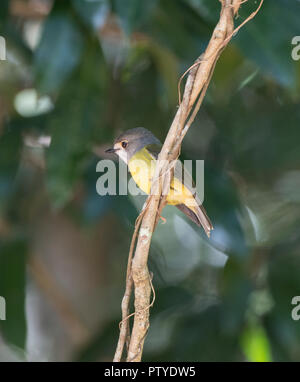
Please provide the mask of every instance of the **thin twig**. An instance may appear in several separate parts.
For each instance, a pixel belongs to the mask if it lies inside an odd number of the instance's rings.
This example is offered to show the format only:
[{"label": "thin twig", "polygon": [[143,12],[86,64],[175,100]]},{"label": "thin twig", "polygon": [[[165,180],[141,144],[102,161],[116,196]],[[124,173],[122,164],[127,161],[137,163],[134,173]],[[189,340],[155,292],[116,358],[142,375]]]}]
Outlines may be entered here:
[{"label": "thin twig", "polygon": [[126,285],[125,292],[123,297],[121,306],[122,312],[122,320],[119,325],[120,327],[120,333],[116,350],[113,361],[116,362],[121,362],[124,346],[129,336],[129,324],[128,320],[131,316],[129,312],[130,299],[133,285],[133,281],[131,275],[131,268],[133,253],[140,224],[145,210],[144,208],[136,220],[134,233],[132,237],[131,242],[128,259],[127,268],[126,281]]},{"label": "thin twig", "polygon": [[[264,0],[261,0],[259,5],[255,11],[250,14],[239,26],[235,28],[231,34],[227,37],[223,43],[223,47],[225,47],[231,39],[232,37],[236,35],[239,30],[248,22],[256,16],[263,4]],[[178,96],[179,106],[181,103],[181,84],[185,76],[194,68],[200,65],[204,60],[200,58],[204,55],[201,55],[198,60],[187,69],[182,75],[179,80],[177,87],[178,92]],[[239,6],[244,3],[248,2],[248,0],[244,0],[239,2],[238,6]],[[212,57],[207,57],[209,58],[204,59],[207,60]],[[230,6],[233,7],[233,5]]]}]

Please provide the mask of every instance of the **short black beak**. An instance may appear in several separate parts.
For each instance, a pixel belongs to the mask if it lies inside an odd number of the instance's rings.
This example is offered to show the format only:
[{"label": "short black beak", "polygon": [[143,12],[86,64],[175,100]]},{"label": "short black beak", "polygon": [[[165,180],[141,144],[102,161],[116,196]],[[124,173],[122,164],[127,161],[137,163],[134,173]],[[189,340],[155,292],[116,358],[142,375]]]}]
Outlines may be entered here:
[{"label": "short black beak", "polygon": [[112,148],[110,148],[104,151],[107,153],[115,153],[116,151],[116,149]]}]

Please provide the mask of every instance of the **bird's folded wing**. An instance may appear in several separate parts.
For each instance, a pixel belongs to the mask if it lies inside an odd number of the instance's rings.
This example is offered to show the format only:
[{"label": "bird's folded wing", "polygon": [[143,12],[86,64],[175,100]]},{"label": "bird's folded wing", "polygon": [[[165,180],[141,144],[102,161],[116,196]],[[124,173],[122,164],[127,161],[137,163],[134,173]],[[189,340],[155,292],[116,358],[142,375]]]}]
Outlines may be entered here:
[{"label": "bird's folded wing", "polygon": [[[174,177],[183,182],[185,187],[192,193],[196,200],[199,205],[203,204],[202,203],[196,193],[196,190],[194,182],[192,177],[188,171],[187,170],[179,160],[176,160],[176,162],[174,170]],[[147,145],[146,148],[150,154],[153,158],[155,160],[157,159],[162,147],[162,145],[153,144],[151,145]]]}]

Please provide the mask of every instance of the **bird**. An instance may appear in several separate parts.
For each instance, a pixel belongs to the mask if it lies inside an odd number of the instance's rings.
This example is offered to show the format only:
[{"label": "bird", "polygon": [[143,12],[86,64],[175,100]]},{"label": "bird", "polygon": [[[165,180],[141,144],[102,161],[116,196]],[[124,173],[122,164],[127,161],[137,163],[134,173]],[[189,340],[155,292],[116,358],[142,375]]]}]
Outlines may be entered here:
[{"label": "bird", "polygon": [[[127,164],[130,173],[138,187],[147,194],[150,194],[152,178],[154,177],[155,164],[162,146],[161,142],[148,130],[142,127],[136,127],[128,130],[120,134],[114,141],[113,147],[106,150],[107,153],[114,153],[123,161]],[[173,178],[170,183],[170,189],[166,198],[166,203],[175,206],[187,216],[192,221],[198,226],[202,226],[207,236],[210,237],[213,226],[198,196],[194,189],[194,184],[191,176],[185,168],[182,176],[183,167],[178,159],[175,165]]]}]

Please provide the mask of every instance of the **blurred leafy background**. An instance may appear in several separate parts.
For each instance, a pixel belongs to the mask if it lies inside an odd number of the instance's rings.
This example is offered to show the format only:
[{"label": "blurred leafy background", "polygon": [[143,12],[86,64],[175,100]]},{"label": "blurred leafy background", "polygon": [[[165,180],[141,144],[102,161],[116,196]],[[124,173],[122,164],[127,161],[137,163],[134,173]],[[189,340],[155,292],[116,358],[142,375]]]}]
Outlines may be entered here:
[{"label": "blurred leafy background", "polygon": [[[164,139],[176,110],[178,100],[177,83],[180,76],[203,51],[218,19],[220,3],[215,0],[3,0],[0,6],[0,35],[6,38],[6,61],[0,61],[0,294],[6,299],[6,321],[0,321],[0,360],[71,361],[111,361],[117,340],[128,250],[135,220],[145,197],[99,196],[96,192],[96,165],[118,132],[142,125]],[[300,107],[300,64],[291,58],[291,39],[299,33],[300,2],[295,0],[273,0],[265,2],[259,14],[238,33],[219,61],[203,106],[183,145],[182,159],[205,159],[205,206],[215,226],[211,241],[206,239],[201,230],[189,223],[175,208],[166,207],[163,214],[168,224],[159,225],[154,236],[149,260],[157,299],[151,313],[151,325],[145,346],[144,361],[300,361],[300,323],[291,319],[292,297],[300,294],[300,238],[298,225],[300,221]],[[241,7],[236,23],[242,22],[258,5],[258,1],[250,0]]]}]

